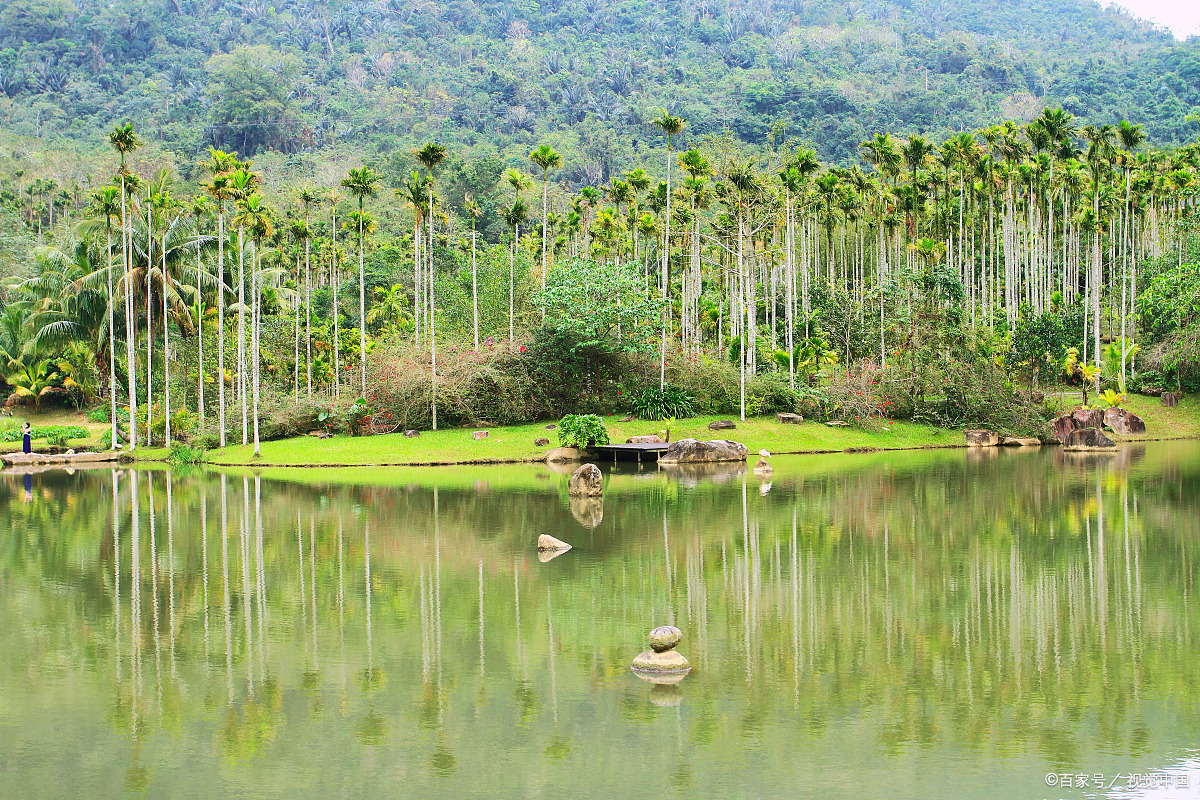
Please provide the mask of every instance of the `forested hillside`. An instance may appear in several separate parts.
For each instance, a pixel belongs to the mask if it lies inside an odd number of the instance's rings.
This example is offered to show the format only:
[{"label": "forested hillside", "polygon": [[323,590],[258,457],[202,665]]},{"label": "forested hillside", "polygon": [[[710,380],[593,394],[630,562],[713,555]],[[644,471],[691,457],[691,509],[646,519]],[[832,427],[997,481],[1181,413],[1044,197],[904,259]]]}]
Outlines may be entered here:
[{"label": "forested hillside", "polygon": [[861,0],[691,0],[686,3],[654,3],[641,0],[369,0],[156,0],[0,0],[0,126],[19,135],[99,143],[115,121],[130,119],[186,162],[210,145],[250,156],[266,148],[295,153],[346,141],[375,149],[410,147],[433,137],[459,149],[482,143],[502,156],[521,157],[538,141],[551,133],[569,161],[562,180],[598,186],[616,171],[640,163],[657,141],[647,121],[661,106],[689,120],[688,137],[727,131],[746,142],[773,148],[792,137],[813,145],[821,159],[845,164],[855,159],[859,143],[879,131],[945,136],[1005,119],[1029,120],[1045,107],[1060,105],[1085,122],[1141,121],[1154,145],[1189,140],[1197,126],[1184,118],[1200,106],[1200,42],[1177,43],[1165,32],[1081,0]]}]

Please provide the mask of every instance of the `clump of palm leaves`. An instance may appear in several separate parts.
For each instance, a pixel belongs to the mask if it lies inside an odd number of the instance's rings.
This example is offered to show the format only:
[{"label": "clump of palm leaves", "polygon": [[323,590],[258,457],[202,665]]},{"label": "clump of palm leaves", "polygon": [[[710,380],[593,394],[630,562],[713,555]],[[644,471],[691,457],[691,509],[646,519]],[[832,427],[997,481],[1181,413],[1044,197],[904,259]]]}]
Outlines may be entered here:
[{"label": "clump of palm leaves", "polygon": [[687,418],[695,415],[694,402],[686,391],[680,387],[668,384],[661,388],[650,386],[633,396],[632,409],[639,418],[645,420],[659,420],[669,418]]}]

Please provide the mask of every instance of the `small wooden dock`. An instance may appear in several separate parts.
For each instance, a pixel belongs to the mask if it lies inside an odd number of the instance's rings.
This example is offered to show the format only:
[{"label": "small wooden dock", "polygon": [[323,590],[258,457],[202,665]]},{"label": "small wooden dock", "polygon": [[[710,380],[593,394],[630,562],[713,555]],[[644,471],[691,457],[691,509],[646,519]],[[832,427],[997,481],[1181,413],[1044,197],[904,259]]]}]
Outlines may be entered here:
[{"label": "small wooden dock", "polygon": [[598,446],[591,448],[599,460],[622,461],[657,461],[662,454],[668,449],[669,443],[655,442],[657,443],[635,443],[613,444]]}]

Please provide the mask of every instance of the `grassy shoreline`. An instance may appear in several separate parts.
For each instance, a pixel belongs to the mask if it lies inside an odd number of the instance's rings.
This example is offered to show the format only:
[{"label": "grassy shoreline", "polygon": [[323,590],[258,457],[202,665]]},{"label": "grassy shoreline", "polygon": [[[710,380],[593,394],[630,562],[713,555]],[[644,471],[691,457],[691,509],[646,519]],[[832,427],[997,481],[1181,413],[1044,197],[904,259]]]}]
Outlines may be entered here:
[{"label": "grassy shoreline", "polygon": [[[475,441],[471,428],[454,428],[423,432],[412,440],[399,434],[365,437],[336,436],[330,439],[299,437],[261,443],[262,458],[253,458],[252,446],[233,445],[206,453],[206,463],[213,467],[330,468],[481,465],[541,462],[557,443],[556,430],[548,430],[546,423],[488,428],[489,437]],[[769,415],[737,421],[735,430],[710,431],[707,424],[724,417],[706,416],[680,420],[670,436],[676,440],[691,437],[702,439],[730,438],[743,443],[754,453],[763,448],[774,454],[794,454],[918,450],[966,447],[962,429],[943,429],[906,422],[895,422],[870,430],[805,421],[798,425],[782,425]],[[1125,437],[1110,435],[1115,441],[1147,441],[1200,438],[1200,398],[1185,397],[1177,408],[1165,408],[1157,398],[1133,396],[1123,405],[1147,421],[1147,434]],[[614,416],[604,418],[612,441],[623,442],[628,436],[662,432],[662,422],[624,421]],[[135,461],[164,461],[169,454],[164,448],[143,448],[134,453]],[[537,437],[550,439],[548,447],[533,444]]]},{"label": "grassy shoreline", "polygon": [[[558,445],[557,432],[543,423],[488,428],[489,438],[474,441],[471,428],[453,428],[423,432],[412,440],[399,434],[365,437],[336,436],[325,440],[304,436],[261,443],[262,457],[255,460],[251,446],[235,445],[205,453],[205,462],[213,467],[330,468],[481,465],[541,462],[548,450]],[[962,429],[941,429],[909,422],[890,422],[874,430],[851,427],[832,427],[808,420],[798,425],[779,425],[771,415],[736,422],[736,430],[709,431],[708,423],[725,417],[703,416],[678,421],[670,436],[675,440],[691,437],[702,439],[731,438],[744,444],[754,453],[763,448],[775,454],[803,454],[919,450],[966,447]],[[1177,408],[1167,408],[1156,398],[1133,395],[1123,405],[1146,420],[1148,434],[1130,437],[1109,436],[1118,441],[1150,441],[1168,439],[1200,439],[1200,397],[1184,397]],[[16,422],[28,420],[35,424],[78,424],[88,429],[89,437],[67,443],[78,449],[96,449],[108,425],[89,422],[81,413],[58,410],[20,415]],[[612,442],[622,442],[631,435],[662,433],[663,423],[635,420],[623,423],[617,415],[604,418]],[[141,448],[126,458],[141,463],[164,462],[170,457],[167,448]],[[20,442],[0,443],[0,452],[20,450]],[[537,438],[550,439],[548,447],[533,444]],[[1060,397],[1071,408],[1073,394]],[[40,450],[46,443],[37,441],[34,446]]]}]

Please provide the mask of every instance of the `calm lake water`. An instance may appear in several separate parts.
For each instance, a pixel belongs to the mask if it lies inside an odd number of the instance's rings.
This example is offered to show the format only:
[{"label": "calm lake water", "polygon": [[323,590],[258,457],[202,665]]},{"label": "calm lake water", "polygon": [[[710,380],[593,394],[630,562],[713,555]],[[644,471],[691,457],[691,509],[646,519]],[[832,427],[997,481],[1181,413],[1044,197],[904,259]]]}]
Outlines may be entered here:
[{"label": "calm lake water", "polygon": [[[542,466],[171,474],[163,470],[60,472],[0,480],[0,798],[209,798],[532,797],[899,798],[1200,797],[1200,602],[1200,444],[1186,441],[1125,448],[1117,455],[1076,457],[1057,450],[938,451],[778,458],[770,485],[743,471],[671,473],[652,466],[607,474],[603,505],[568,501],[565,476]],[[696,668],[678,687],[652,687],[627,670],[653,626],[670,623],[683,629],[682,652]],[[533,546],[540,532],[569,541],[576,548],[543,564]]]}]

